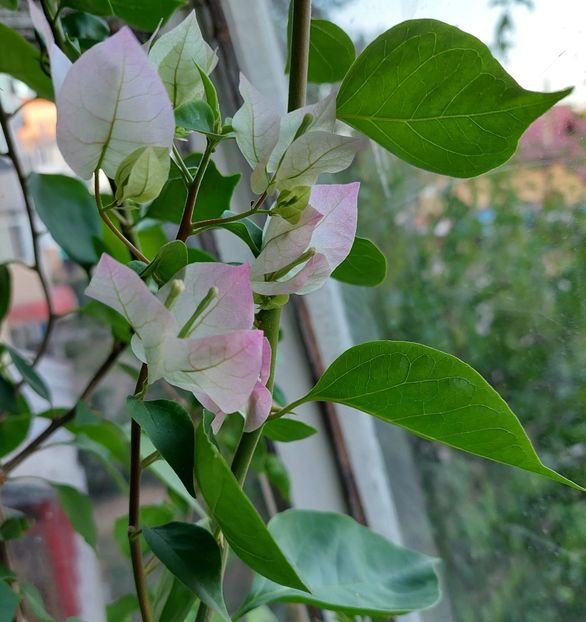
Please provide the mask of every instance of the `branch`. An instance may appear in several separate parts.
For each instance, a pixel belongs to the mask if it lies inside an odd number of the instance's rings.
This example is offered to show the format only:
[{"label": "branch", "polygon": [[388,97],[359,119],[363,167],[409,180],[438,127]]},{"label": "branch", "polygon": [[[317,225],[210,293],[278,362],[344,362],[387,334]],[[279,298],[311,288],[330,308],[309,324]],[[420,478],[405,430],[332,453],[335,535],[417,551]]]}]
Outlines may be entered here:
[{"label": "branch", "polygon": [[[131,422],[130,469],[130,483],[128,525],[128,535],[134,579],[138,599],[143,622],[153,622],[153,616],[148,593],[148,589],[142,555],[140,536],[140,484],[142,467],[140,451],[141,437],[141,429],[138,423],[133,418]],[[141,367],[135,390],[134,396],[143,396],[146,389],[146,383],[148,375],[148,366],[144,363]]]},{"label": "branch", "polygon": [[44,296],[48,312],[46,329],[32,362],[33,367],[37,364],[45,352],[48,346],[55,319],[54,309],[50,296],[49,284],[43,272],[39,241],[40,234],[35,225],[34,212],[27,190],[26,179],[10,129],[9,118],[0,101],[0,122],[7,147],[7,154],[13,165],[22,192],[32,241],[33,255],[33,263],[31,267],[37,274]]},{"label": "branch", "polygon": [[208,138],[205,150],[200,161],[196,174],[190,187],[183,214],[182,220],[177,234],[176,239],[185,242],[191,233],[193,216],[197,199],[202,182],[213,152],[215,148],[215,142]]},{"label": "branch", "polygon": [[144,256],[138,248],[120,231],[118,229],[109,217],[102,203],[99,184],[99,170],[94,171],[94,189],[95,199],[99,214],[102,220],[117,238],[128,248],[135,258],[147,264],[149,263],[148,258]]},{"label": "branch", "polygon": [[35,438],[28,443],[23,449],[2,467],[0,467],[0,484],[4,478],[27,458],[32,454],[49,438],[59,429],[71,421],[75,416],[76,409],[79,403],[88,399],[93,393],[96,388],[103,378],[110,370],[125,346],[122,342],[115,342],[109,355],[92,377],[79,397],[75,405],[68,410],[64,415],[52,421],[48,427]]}]

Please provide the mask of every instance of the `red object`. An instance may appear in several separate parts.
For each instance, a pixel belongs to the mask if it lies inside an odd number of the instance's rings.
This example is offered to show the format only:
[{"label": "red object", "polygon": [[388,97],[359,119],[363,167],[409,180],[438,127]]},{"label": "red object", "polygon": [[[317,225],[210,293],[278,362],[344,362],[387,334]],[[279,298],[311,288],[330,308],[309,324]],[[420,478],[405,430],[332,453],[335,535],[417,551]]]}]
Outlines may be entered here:
[{"label": "red object", "polygon": [[79,583],[77,566],[78,558],[75,542],[75,533],[63,511],[55,500],[51,499],[42,503],[39,508],[40,512],[39,527],[46,544],[50,564],[53,570],[54,586],[58,595],[60,607],[63,615],[67,617],[80,615],[77,589]]},{"label": "red object", "polygon": [[[33,322],[42,322],[46,320],[48,316],[48,308],[45,298],[19,305],[13,305],[7,317],[8,322],[26,323]],[[50,296],[53,307],[53,312],[58,315],[70,312],[77,308],[77,301],[74,292],[68,285],[61,284],[51,287],[50,292]]]}]

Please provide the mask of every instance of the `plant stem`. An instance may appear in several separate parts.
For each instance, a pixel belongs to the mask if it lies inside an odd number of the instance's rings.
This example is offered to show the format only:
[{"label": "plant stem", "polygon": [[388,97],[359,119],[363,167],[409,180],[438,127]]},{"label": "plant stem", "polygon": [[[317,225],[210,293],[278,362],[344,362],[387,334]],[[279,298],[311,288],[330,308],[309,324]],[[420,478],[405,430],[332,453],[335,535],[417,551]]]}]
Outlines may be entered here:
[{"label": "plant stem", "polygon": [[[141,438],[141,427],[132,419],[131,424],[130,457],[130,480],[128,534],[133,572],[136,590],[143,622],[154,622],[149,598],[146,577],[143,562],[140,538],[140,492],[141,466],[140,446]],[[145,390],[148,373],[147,365],[143,364],[140,371],[135,390],[135,396],[142,396]]]},{"label": "plant stem", "polygon": [[148,264],[149,262],[148,258],[142,254],[140,250],[118,229],[109,217],[102,203],[99,184],[99,172],[97,169],[94,173],[94,189],[95,199],[99,214],[101,218],[106,225],[112,232],[130,251],[136,258]]},{"label": "plant stem", "polygon": [[[309,48],[309,35],[311,19],[311,0],[291,0],[293,4],[293,24],[291,44],[288,110],[292,111],[305,105]],[[266,386],[272,392],[274,384],[280,324],[282,307],[274,309],[262,311],[257,315],[258,324],[263,331],[271,346],[271,362],[270,373]],[[232,471],[242,487],[244,482],[256,447],[262,435],[262,427],[252,432],[243,432],[232,461]],[[211,613],[208,607],[201,602],[194,622],[208,622]]]},{"label": "plant stem", "polygon": [[290,66],[288,108],[289,112],[305,105],[307,84],[311,15],[311,0],[291,0],[293,5],[292,26],[290,58]]},{"label": "plant stem", "polygon": [[[243,432],[234,456],[232,464],[232,471],[240,484],[242,486],[246,477],[253,455],[259,440],[262,435],[262,426],[251,432]],[[277,352],[280,324],[281,308],[262,311],[258,314],[258,325],[263,331],[271,346],[271,361],[270,374],[266,385],[269,391],[272,391],[274,384]]]},{"label": "plant stem", "polygon": [[39,281],[47,307],[47,322],[43,337],[32,362],[33,367],[37,364],[47,349],[54,324],[55,318],[54,310],[50,295],[49,285],[43,271],[39,242],[40,234],[35,225],[34,212],[28,193],[25,176],[11,132],[8,117],[0,101],[0,123],[7,147],[7,154],[12,162],[22,193],[32,241],[33,259],[32,269],[37,273]]},{"label": "plant stem", "polygon": [[199,191],[213,152],[215,148],[216,143],[208,138],[205,150],[200,161],[197,171],[189,190],[181,223],[177,234],[176,239],[185,242],[191,233],[193,216]]},{"label": "plant stem", "polygon": [[75,405],[60,417],[52,421],[48,427],[36,437],[32,440],[18,453],[3,466],[0,469],[0,484],[3,478],[32,454],[50,437],[59,429],[75,418],[76,407],[80,402],[88,399],[93,393],[97,386],[103,378],[110,370],[113,365],[124,348],[124,344],[119,342],[115,342],[110,353],[83,390]]}]

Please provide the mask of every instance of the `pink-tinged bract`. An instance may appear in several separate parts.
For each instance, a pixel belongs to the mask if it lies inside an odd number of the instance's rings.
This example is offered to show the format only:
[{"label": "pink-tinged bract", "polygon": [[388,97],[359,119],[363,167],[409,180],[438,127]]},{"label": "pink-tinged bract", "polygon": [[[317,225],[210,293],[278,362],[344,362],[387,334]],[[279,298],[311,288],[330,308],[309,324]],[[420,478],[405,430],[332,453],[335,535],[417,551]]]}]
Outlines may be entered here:
[{"label": "pink-tinged bract", "polygon": [[113,36],[89,49],[70,67],[57,98],[57,141],[64,158],[76,174],[85,179],[89,178],[100,167],[109,177],[114,178],[121,162],[138,148],[146,146],[171,148],[175,127],[173,112],[165,87],[141,46],[129,29],[125,27]]},{"label": "pink-tinged bract", "polygon": [[[319,288],[350,252],[356,231],[357,223],[357,205],[359,182],[339,185],[317,185],[312,188],[308,207],[304,211],[298,223],[293,224],[278,216],[271,217],[265,229],[263,237],[263,249],[252,266],[251,275],[252,288],[257,293],[267,295],[296,294],[306,294]],[[271,274],[287,267],[303,256],[310,248],[313,253],[305,263],[300,263],[280,278],[271,280]]]},{"label": "pink-tinged bract", "polygon": [[[254,311],[249,280],[249,267],[210,263],[192,264],[174,278],[184,280],[184,289],[175,300],[170,311],[164,304],[168,297],[168,287],[163,288],[158,295],[153,294],[135,272],[104,254],[98,263],[86,294],[121,313],[136,332],[131,343],[137,358],[149,365],[149,383],[163,377],[171,384],[189,390],[210,410],[229,413],[245,409],[263,369],[264,338],[262,331],[252,329]],[[196,317],[189,335],[183,338],[178,337],[182,327],[190,323],[194,312],[213,288],[217,289],[217,297],[212,296],[208,306]]]}]

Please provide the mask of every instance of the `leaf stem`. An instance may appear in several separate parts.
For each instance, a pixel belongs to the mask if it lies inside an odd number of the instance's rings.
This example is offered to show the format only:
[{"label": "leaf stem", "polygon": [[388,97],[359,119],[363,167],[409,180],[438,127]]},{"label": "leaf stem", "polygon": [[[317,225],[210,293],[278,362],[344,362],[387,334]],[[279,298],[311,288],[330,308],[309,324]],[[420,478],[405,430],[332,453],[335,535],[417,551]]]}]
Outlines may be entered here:
[{"label": "leaf stem", "polygon": [[[149,598],[140,540],[140,482],[142,469],[140,452],[141,434],[141,427],[132,419],[131,424],[130,457],[130,483],[128,521],[128,535],[135,585],[143,622],[153,622],[153,616]],[[143,397],[145,391],[148,374],[148,365],[143,364],[140,371],[135,390],[135,396]]]},{"label": "leaf stem", "polygon": [[32,242],[33,258],[33,263],[31,267],[37,274],[47,308],[47,321],[43,336],[32,362],[33,367],[37,364],[47,349],[54,325],[55,317],[54,309],[50,294],[49,284],[43,270],[39,241],[40,233],[36,228],[34,210],[29,197],[25,176],[10,129],[9,118],[0,101],[0,125],[2,129],[7,147],[7,154],[13,165],[23,197]]},{"label": "leaf stem", "polygon": [[266,210],[251,208],[250,210],[236,214],[232,216],[224,218],[217,218],[199,221],[193,224],[192,234],[196,234],[201,232],[204,230],[233,222],[239,221],[249,216],[257,214],[270,214],[273,210]]},{"label": "leaf stem", "polygon": [[185,242],[191,233],[192,227],[192,222],[197,199],[201,185],[212,155],[215,148],[216,142],[208,138],[206,144],[206,148],[201,159],[195,176],[189,190],[181,223],[177,234],[176,239]]},{"label": "leaf stem", "polygon": [[99,183],[99,172],[97,169],[94,173],[94,189],[95,199],[99,214],[102,220],[110,230],[130,251],[136,258],[148,264],[149,262],[148,258],[118,229],[107,214],[106,207],[104,207],[101,199]]}]

